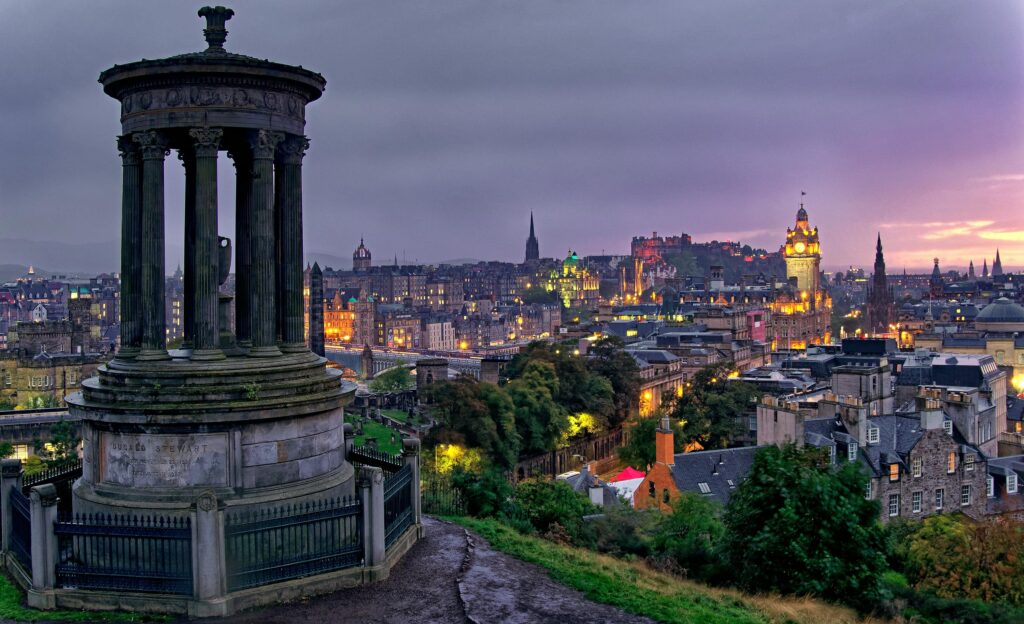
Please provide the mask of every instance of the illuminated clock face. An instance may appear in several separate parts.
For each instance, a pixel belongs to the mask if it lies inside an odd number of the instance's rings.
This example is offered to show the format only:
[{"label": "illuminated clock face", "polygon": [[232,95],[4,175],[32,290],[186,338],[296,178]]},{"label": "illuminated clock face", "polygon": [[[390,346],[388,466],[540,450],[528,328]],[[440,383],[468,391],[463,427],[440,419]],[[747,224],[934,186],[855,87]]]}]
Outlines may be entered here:
[{"label": "illuminated clock face", "polygon": [[798,253],[802,253],[806,250],[806,245],[802,242],[797,242],[794,246],[796,252]]}]

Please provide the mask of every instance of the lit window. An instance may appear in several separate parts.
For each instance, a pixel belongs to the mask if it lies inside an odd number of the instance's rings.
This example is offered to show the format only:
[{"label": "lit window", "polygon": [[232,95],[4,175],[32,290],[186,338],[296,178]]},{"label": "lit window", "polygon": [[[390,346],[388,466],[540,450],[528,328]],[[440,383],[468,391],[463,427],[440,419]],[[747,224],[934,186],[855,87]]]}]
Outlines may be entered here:
[{"label": "lit window", "polygon": [[853,442],[854,443],[848,443],[847,448],[848,461],[854,461],[857,459],[858,453],[857,443]]},{"label": "lit window", "polygon": [[918,457],[914,457],[912,461],[912,473],[914,477],[921,477],[923,473],[923,463],[922,458]]},{"label": "lit window", "polygon": [[899,494],[890,494],[889,497],[888,506],[889,516],[899,516]]},{"label": "lit window", "polygon": [[710,494],[711,490],[709,484],[705,482],[699,482],[698,485],[699,489],[702,494]]},{"label": "lit window", "polygon": [[948,435],[953,435],[953,424],[951,420],[943,420],[943,427],[945,431]]},{"label": "lit window", "polygon": [[966,506],[970,505],[971,501],[971,485],[967,484],[968,485],[962,485],[961,490],[961,506]]},{"label": "lit window", "polygon": [[867,436],[867,440],[869,444],[877,444],[879,441],[879,428],[872,426],[868,428]]},{"label": "lit window", "polygon": [[956,455],[955,451],[950,451],[948,455],[947,466],[947,473],[954,473],[956,470]]},{"label": "lit window", "polygon": [[897,481],[899,478],[899,465],[894,463],[890,464],[889,471],[889,477],[890,481]]},{"label": "lit window", "polygon": [[1017,492],[1018,488],[1018,476],[1016,473],[1012,473],[1007,476],[1007,492],[1012,494]]},{"label": "lit window", "polygon": [[935,509],[939,510],[943,509],[944,499],[944,488],[939,488],[935,490]]},{"label": "lit window", "polygon": [[912,493],[912,513],[920,513],[922,510],[922,505],[923,493],[919,491]]}]

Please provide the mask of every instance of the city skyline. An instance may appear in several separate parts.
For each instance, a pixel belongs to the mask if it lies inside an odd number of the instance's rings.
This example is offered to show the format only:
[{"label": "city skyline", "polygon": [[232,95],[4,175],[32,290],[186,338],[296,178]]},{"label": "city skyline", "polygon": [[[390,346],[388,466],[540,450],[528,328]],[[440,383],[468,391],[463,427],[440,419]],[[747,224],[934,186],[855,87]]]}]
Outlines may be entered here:
[{"label": "city skyline", "polygon": [[[632,235],[689,233],[698,241],[731,239],[775,250],[804,190],[809,213],[821,230],[825,269],[871,265],[876,231],[882,235],[891,272],[928,269],[935,255],[949,268],[991,260],[998,246],[1008,270],[1020,265],[1024,223],[1015,213],[1024,196],[1022,8],[1012,3],[986,3],[985,10],[951,3],[863,8],[849,3],[796,3],[769,11],[756,3],[706,9],[654,3],[642,14],[611,3],[593,5],[584,24],[574,19],[579,3],[514,8],[452,1],[439,5],[285,7],[256,3],[233,23],[227,49],[244,54],[259,50],[286,60],[303,57],[327,78],[330,97],[309,107],[308,129],[315,137],[306,162],[306,251],[348,257],[363,235],[378,259],[398,256],[430,263],[458,257],[520,261],[531,210],[535,215],[541,255],[626,253]],[[0,159],[6,238],[83,243],[116,241],[118,210],[109,200],[117,186],[117,153],[109,138],[116,130],[116,112],[93,80],[111,58],[123,62],[180,52],[182,39],[203,47],[191,21],[173,8],[108,3],[99,6],[65,5],[42,20],[28,18],[31,6],[6,5],[0,29],[22,64],[7,71],[12,89],[24,95],[1,103],[0,128],[10,149]],[[181,171],[168,166],[168,243],[172,250],[181,233]],[[121,16],[136,23],[161,23],[160,31],[123,30]],[[222,209],[220,231],[232,232],[232,214]],[[41,72],[56,77],[45,84],[35,79]],[[232,191],[222,186],[222,207]],[[224,180],[231,162],[221,159]]]}]

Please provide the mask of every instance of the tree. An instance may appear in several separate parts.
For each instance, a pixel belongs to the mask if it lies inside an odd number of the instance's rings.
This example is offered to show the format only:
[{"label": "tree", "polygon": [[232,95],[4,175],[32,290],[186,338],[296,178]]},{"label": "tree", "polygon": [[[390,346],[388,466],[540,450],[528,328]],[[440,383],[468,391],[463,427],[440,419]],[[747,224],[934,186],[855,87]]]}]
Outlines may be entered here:
[{"label": "tree", "polygon": [[567,411],[555,400],[559,389],[559,381],[552,364],[541,361],[533,361],[528,363],[521,377],[509,383],[507,389],[515,408],[515,423],[522,445],[522,452],[527,455],[551,451],[568,425]]},{"label": "tree", "polygon": [[515,463],[519,455],[520,441],[516,426],[515,407],[509,394],[503,389],[493,384],[481,383],[470,377],[462,376],[452,381],[438,382],[428,387],[427,393],[435,418],[439,424],[431,433],[427,443],[434,444],[442,443],[457,444],[479,449],[491,461],[500,467],[509,468]]},{"label": "tree", "polygon": [[50,426],[50,438],[47,443],[37,438],[33,442],[35,454],[51,465],[61,463],[77,457],[81,439],[77,435],[74,427],[70,421],[62,420]]},{"label": "tree", "polygon": [[[645,472],[649,466],[655,463],[656,455],[655,436],[661,420],[660,412],[651,417],[641,419],[630,429],[627,443],[617,449],[620,460],[632,467]],[[677,422],[670,420],[670,425],[673,431],[674,452],[683,452],[683,427]]]},{"label": "tree", "polygon": [[683,446],[696,442],[705,449],[725,448],[731,445],[732,439],[742,428],[742,418],[752,410],[752,402],[759,396],[756,387],[750,384],[727,380],[732,368],[732,363],[725,362],[701,368],[693,378],[692,383],[674,403],[671,414],[671,420],[683,422]]},{"label": "tree", "polygon": [[693,578],[709,579],[715,575],[714,569],[718,561],[716,549],[724,531],[722,523],[719,518],[720,508],[715,502],[703,496],[690,492],[684,492],[674,501],[671,513],[663,516],[654,537],[653,550],[658,554],[669,557],[684,570],[687,576]]},{"label": "tree", "polygon": [[478,517],[485,517],[497,515],[502,512],[512,495],[513,489],[511,485],[502,473],[493,469],[486,469],[479,473],[471,472],[456,468],[452,475],[452,486],[461,492],[466,503],[466,510],[470,515]]},{"label": "tree", "polygon": [[641,383],[638,366],[632,356],[625,352],[622,340],[613,336],[596,341],[588,351],[587,365],[590,371],[608,380],[611,386],[614,405],[608,420],[608,426],[613,429],[629,418],[638,406]]},{"label": "tree", "polygon": [[565,481],[539,480],[529,480],[518,483],[513,495],[513,500],[535,529],[542,533],[557,532],[556,524],[574,541],[578,541],[582,536],[584,527],[583,516],[594,512],[595,508],[587,496],[575,491]]},{"label": "tree", "polygon": [[415,382],[409,369],[405,367],[401,360],[398,360],[393,368],[386,370],[375,377],[369,382],[368,386],[371,391],[379,394],[398,393],[415,388]]},{"label": "tree", "polygon": [[7,458],[14,454],[15,450],[14,446],[9,442],[0,442],[0,459]]},{"label": "tree", "polygon": [[723,561],[738,586],[749,591],[772,591],[800,595],[809,594],[868,610],[877,603],[882,573],[887,569],[885,558],[886,538],[878,520],[879,504],[863,497],[867,479],[856,463],[845,463],[838,470],[831,466],[828,455],[819,449],[789,447],[767,447],[756,454],[749,477],[735,489],[724,515],[725,531],[722,540]]}]

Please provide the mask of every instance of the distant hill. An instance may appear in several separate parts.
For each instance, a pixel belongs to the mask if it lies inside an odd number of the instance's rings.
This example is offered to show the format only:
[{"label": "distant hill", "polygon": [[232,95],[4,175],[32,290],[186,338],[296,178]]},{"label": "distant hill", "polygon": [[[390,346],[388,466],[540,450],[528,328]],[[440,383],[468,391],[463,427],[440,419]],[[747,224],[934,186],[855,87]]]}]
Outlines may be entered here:
[{"label": "distant hill", "polygon": [[[45,277],[54,274],[75,274],[94,275],[106,272],[118,272],[120,263],[120,244],[114,241],[95,243],[68,243],[7,238],[0,238],[0,266],[35,266],[38,274]],[[39,270],[40,266],[50,267],[47,271]]]},{"label": "distant hill", "polygon": [[[28,270],[28,266],[17,264],[0,264],[0,283],[14,281],[26,275]],[[52,272],[39,267],[34,267],[37,275],[44,276],[50,276]]]}]

